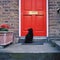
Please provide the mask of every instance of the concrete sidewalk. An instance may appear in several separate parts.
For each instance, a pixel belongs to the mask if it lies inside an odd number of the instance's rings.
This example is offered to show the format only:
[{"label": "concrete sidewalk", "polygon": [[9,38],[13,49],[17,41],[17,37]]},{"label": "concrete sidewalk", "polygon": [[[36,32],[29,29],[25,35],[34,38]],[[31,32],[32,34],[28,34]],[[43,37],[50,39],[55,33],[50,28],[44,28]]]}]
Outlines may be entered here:
[{"label": "concrete sidewalk", "polygon": [[56,48],[52,46],[50,45],[52,44],[47,43],[42,44],[44,45],[30,45],[32,44],[28,45],[23,45],[20,43],[16,44],[13,44],[5,48],[1,48],[0,51],[2,53],[60,53],[59,49],[58,51],[57,49],[58,48]]}]

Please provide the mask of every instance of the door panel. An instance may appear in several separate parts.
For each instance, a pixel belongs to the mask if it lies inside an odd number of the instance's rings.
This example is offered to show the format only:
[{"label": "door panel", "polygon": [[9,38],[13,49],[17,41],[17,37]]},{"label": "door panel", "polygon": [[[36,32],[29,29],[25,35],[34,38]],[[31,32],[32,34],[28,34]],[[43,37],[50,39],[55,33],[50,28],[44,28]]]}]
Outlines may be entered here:
[{"label": "door panel", "polygon": [[24,0],[24,7],[25,5],[24,10],[28,10],[32,9],[32,5],[31,7],[32,3],[32,0]]},{"label": "door panel", "polygon": [[33,30],[34,36],[46,36],[46,0],[20,0],[22,1],[21,4],[21,36],[25,36],[27,33],[29,28],[32,28]]},{"label": "door panel", "polygon": [[[31,27],[31,20],[29,19],[32,19],[31,16],[25,16],[22,18],[24,18],[23,22],[24,26],[23,30],[25,30],[25,31],[29,28]],[[28,22],[28,23],[27,24],[27,22]]]},{"label": "door panel", "polygon": [[39,11],[43,9],[43,5],[41,4],[43,4],[43,0],[36,0],[35,7],[36,5],[36,10],[40,10]]}]

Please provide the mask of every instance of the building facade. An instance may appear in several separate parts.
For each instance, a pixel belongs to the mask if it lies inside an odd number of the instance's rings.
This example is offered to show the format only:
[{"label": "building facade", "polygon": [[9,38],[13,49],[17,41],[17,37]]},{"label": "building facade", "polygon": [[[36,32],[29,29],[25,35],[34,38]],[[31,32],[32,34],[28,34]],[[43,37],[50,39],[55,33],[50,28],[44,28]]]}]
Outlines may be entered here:
[{"label": "building facade", "polygon": [[[3,23],[9,24],[10,28],[9,30],[14,32],[15,36],[19,36],[19,0],[0,0],[0,24],[5,24]],[[60,37],[60,15],[57,11],[60,7],[60,0],[48,0],[48,12],[47,10],[48,14],[48,37],[55,37],[55,39]]]}]

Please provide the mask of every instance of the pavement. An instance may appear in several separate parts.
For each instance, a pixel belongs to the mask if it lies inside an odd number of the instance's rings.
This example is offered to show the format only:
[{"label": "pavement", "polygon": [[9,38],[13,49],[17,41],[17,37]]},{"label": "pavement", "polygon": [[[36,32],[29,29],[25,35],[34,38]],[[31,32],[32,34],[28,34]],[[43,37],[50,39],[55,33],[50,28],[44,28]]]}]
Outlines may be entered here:
[{"label": "pavement", "polygon": [[42,45],[36,45],[28,44],[16,43],[17,44],[12,44],[4,48],[0,48],[0,53],[60,53],[60,51],[55,47],[54,47],[49,43],[45,43]]}]

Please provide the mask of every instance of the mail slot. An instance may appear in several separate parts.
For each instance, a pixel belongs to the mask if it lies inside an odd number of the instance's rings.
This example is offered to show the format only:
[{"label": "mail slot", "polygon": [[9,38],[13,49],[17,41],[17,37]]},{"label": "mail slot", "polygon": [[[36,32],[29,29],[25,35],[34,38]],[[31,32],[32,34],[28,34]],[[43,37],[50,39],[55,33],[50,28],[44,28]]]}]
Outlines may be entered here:
[{"label": "mail slot", "polygon": [[44,14],[44,12],[42,11],[28,11],[28,15],[36,15],[43,16]]},{"label": "mail slot", "polygon": [[36,15],[43,16],[44,14],[44,12],[42,11],[25,11],[24,14],[24,16],[29,16],[34,15],[38,16]]},{"label": "mail slot", "polygon": [[28,14],[31,15],[37,15],[38,13],[38,11],[29,11]]}]

